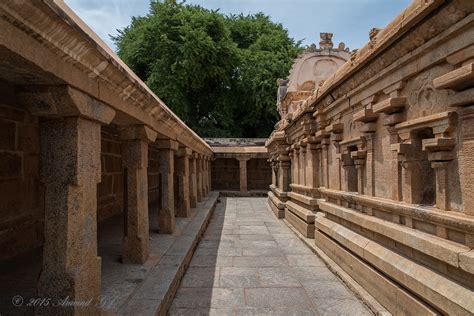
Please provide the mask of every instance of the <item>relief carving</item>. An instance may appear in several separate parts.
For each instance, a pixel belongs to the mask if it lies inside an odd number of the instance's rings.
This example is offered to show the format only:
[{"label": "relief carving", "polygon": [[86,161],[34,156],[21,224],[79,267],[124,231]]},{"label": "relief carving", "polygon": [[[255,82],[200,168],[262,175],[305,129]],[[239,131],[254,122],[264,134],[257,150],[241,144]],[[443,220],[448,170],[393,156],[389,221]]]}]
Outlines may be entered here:
[{"label": "relief carving", "polygon": [[440,112],[448,109],[448,98],[449,94],[447,90],[435,90],[433,83],[433,79],[449,71],[449,65],[435,67],[420,74],[410,81],[408,83],[406,88],[409,92],[407,97],[409,106],[407,110],[407,120],[425,116],[433,113]]}]

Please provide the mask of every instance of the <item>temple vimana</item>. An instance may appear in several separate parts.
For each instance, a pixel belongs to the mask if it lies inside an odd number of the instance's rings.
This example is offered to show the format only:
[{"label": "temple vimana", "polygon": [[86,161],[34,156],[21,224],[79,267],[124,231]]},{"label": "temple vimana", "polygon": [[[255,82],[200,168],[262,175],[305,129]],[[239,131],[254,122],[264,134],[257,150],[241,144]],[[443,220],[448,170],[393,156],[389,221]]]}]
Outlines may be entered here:
[{"label": "temple vimana", "polygon": [[297,57],[287,78],[278,80],[275,89],[275,103],[280,119],[268,139],[203,139],[181,121],[62,0],[0,0],[0,315],[374,315],[474,315],[474,2],[470,0],[415,0],[384,28],[367,30],[368,43],[354,50],[333,42],[333,33],[321,33],[319,45],[311,45]]}]

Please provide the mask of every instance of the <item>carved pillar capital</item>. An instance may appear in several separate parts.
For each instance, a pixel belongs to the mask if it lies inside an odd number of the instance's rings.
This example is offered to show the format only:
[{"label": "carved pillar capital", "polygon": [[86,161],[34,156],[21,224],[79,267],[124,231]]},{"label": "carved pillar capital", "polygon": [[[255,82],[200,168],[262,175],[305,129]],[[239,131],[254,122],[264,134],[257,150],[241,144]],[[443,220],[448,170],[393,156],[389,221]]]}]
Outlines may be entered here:
[{"label": "carved pillar capital", "polygon": [[155,143],[157,148],[161,150],[166,149],[172,150],[173,151],[177,151],[179,147],[179,143],[176,141],[169,139],[157,139]]},{"label": "carved pillar capital", "polygon": [[151,143],[155,141],[158,134],[149,127],[145,125],[135,125],[131,126],[128,126],[120,129],[120,138],[126,140],[142,140],[146,142]]},{"label": "carved pillar capital", "polygon": [[21,103],[25,105],[32,114],[41,117],[81,117],[104,124],[109,124],[115,116],[116,112],[114,109],[77,89],[67,85],[59,86],[24,86],[20,88],[19,99]]}]

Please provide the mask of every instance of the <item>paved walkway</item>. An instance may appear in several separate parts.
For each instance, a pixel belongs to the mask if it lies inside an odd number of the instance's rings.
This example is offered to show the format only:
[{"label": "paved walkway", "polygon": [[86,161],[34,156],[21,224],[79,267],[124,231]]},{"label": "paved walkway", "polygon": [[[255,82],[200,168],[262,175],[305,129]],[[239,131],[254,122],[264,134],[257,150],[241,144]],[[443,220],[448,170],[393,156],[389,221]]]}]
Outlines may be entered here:
[{"label": "paved walkway", "polygon": [[323,263],[283,222],[279,220],[266,208],[266,198],[221,198],[208,228],[194,255],[192,260],[170,309],[170,315],[352,315],[371,315],[364,306]]}]

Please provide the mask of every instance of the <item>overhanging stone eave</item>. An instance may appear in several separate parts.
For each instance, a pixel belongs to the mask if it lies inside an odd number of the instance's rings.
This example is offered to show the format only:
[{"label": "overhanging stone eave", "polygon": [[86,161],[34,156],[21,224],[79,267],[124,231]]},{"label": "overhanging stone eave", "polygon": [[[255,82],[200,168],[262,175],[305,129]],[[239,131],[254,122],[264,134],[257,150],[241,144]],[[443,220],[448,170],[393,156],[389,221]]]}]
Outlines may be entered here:
[{"label": "overhanging stone eave", "polygon": [[[326,97],[331,95],[331,92],[376,58],[391,45],[430,13],[444,3],[441,1],[431,0],[424,3],[421,1],[415,1],[403,12],[390,22],[386,28],[381,30],[374,39],[375,45],[370,42],[366,43],[359,51],[355,57],[344,64],[333,74],[328,78],[315,94],[311,96],[306,100],[309,107],[315,107]],[[389,28],[394,22],[399,22],[394,26]],[[359,53],[363,51],[363,56]]]},{"label": "overhanging stone eave", "polygon": [[270,156],[267,150],[264,146],[248,146],[246,147],[212,147],[214,154],[214,158],[247,158],[251,159],[254,158],[269,158]]},{"label": "overhanging stone eave", "polygon": [[[169,109],[162,100],[153,93],[118,57],[80,18],[76,16],[64,2],[55,0],[45,0],[41,2],[24,3],[20,6],[14,2],[0,2],[0,9],[7,18],[2,21],[5,25],[9,24],[9,29],[5,29],[6,36],[0,37],[0,44],[25,59],[34,60],[31,56],[26,56],[27,52],[14,44],[9,37],[16,36],[7,32],[13,31],[24,34],[35,33],[35,39],[27,35],[29,40],[41,45],[43,49],[54,55],[63,62],[82,72],[80,78],[69,75],[69,79],[52,69],[56,66],[45,61],[35,64],[46,72],[55,74],[58,79],[76,88],[134,119],[144,123],[157,132],[182,143],[205,155],[213,155],[212,148]],[[34,23],[38,17],[47,18],[49,23]],[[51,33],[51,29],[64,28],[62,32]],[[64,43],[64,35],[68,32],[68,42]],[[104,82],[110,90],[105,92]],[[29,54],[42,54],[33,51]],[[85,80],[98,83],[84,82]]]}]

